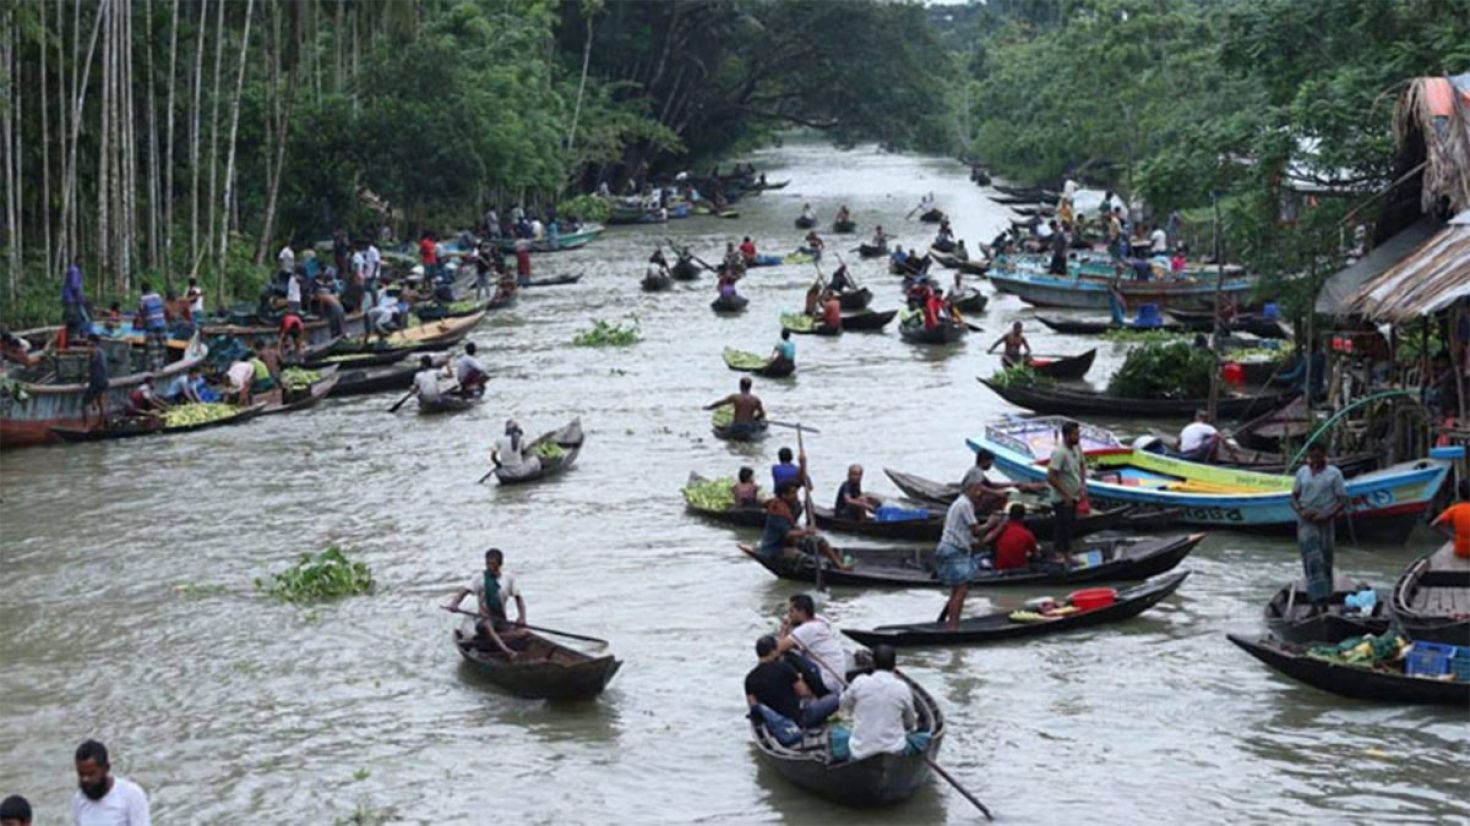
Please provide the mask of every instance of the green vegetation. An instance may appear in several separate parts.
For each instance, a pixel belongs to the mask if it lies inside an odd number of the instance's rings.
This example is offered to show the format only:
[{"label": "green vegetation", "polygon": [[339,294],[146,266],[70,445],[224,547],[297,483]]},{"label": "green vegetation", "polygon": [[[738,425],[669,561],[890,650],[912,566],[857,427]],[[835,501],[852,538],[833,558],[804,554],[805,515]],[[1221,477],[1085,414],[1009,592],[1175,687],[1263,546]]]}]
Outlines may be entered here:
[{"label": "green vegetation", "polygon": [[714,410],[712,416],[712,426],[719,428],[725,428],[732,424],[734,419],[734,413],[732,405],[724,405]]},{"label": "green vegetation", "polygon": [[374,580],[366,564],[348,560],[338,548],[333,547],[316,555],[302,554],[298,562],[282,573],[271,575],[268,580],[255,579],[255,587],[276,599],[299,604],[327,600],[370,592],[374,586]]},{"label": "green vegetation", "polygon": [[780,319],[782,326],[795,331],[809,331],[813,329],[815,322],[813,318],[803,313],[794,313],[782,313]]},{"label": "green vegetation", "polygon": [[1014,385],[1019,386],[1049,385],[1053,383],[1050,377],[1039,375],[1031,368],[1024,364],[1017,364],[1010,367],[996,370],[989,379],[994,384],[1001,387],[1006,387]]},{"label": "green vegetation", "polygon": [[316,371],[293,366],[285,368],[281,373],[280,382],[286,388],[292,390],[304,390],[321,379],[321,374]]},{"label": "green vegetation", "polygon": [[222,403],[190,403],[170,407],[165,414],[165,426],[171,428],[200,425],[232,417],[238,413],[239,409],[233,405]]},{"label": "green vegetation", "polygon": [[566,455],[566,450],[555,442],[548,441],[537,444],[532,450],[533,454],[543,459],[553,460],[561,458]]},{"label": "green vegetation", "polygon": [[731,349],[724,350],[724,357],[727,364],[735,368],[754,369],[762,367],[767,363],[767,359],[750,352]]},{"label": "green vegetation", "polygon": [[1131,328],[1118,328],[1108,330],[1103,333],[1103,337],[1111,342],[1133,344],[1137,343],[1168,344],[1187,340],[1191,337],[1188,333],[1173,332],[1162,330],[1151,330]]},{"label": "green vegetation", "polygon": [[681,491],[687,503],[698,509],[717,511],[727,510],[735,505],[732,490],[733,480],[728,478],[690,482]]},{"label": "green vegetation", "polygon": [[1108,392],[1119,397],[1139,399],[1178,398],[1203,398],[1209,395],[1212,377],[1216,369],[1216,360],[1212,352],[1181,342],[1170,344],[1146,343],[1130,350],[1123,365],[1109,380]]},{"label": "green vegetation", "polygon": [[634,345],[641,340],[641,331],[636,317],[630,317],[629,325],[611,324],[602,320],[595,320],[592,328],[578,333],[573,340],[573,345],[585,347],[618,347]]}]

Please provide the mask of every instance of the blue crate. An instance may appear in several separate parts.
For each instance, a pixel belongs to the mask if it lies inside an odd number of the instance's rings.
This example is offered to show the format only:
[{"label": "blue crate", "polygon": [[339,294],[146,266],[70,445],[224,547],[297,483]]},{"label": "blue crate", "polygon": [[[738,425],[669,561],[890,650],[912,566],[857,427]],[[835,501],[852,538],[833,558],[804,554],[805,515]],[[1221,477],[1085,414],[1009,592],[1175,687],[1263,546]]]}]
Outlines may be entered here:
[{"label": "blue crate", "polygon": [[1458,646],[1451,658],[1451,672],[1455,681],[1470,682],[1470,647]]},{"label": "blue crate", "polygon": [[1456,646],[1415,640],[1406,658],[1405,672],[1411,676],[1438,678],[1450,674],[1450,662],[1456,651]]}]

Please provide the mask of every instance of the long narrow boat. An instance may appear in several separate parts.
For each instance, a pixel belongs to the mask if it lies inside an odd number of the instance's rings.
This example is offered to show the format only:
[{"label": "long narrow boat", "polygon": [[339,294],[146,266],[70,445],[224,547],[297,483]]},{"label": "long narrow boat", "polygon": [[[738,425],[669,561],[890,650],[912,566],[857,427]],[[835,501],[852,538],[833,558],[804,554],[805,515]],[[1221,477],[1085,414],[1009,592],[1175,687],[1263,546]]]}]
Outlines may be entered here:
[{"label": "long narrow boat", "polygon": [[328,395],[333,396],[340,396],[371,393],[389,390],[402,390],[411,387],[415,373],[419,370],[418,365],[405,363],[355,367],[341,371],[338,375],[338,381]]},{"label": "long narrow boat", "polygon": [[1181,571],[1117,592],[1114,602],[1105,606],[1087,609],[1068,604],[1076,611],[1051,617],[1006,610],[960,620],[956,628],[950,628],[947,623],[929,622],[880,626],[872,630],[842,629],[843,634],[865,646],[888,645],[894,648],[935,645],[975,645],[1030,638],[1123,621],[1137,616],[1174,593],[1188,576],[1189,571]]},{"label": "long narrow boat", "polygon": [[919,216],[918,220],[923,223],[929,223],[934,224],[941,223],[946,217],[945,213],[936,207],[926,211]]},{"label": "long narrow boat", "polygon": [[589,700],[601,694],[623,663],[611,655],[593,656],[553,642],[545,637],[529,632],[516,645],[524,644],[510,660],[489,642],[477,639],[472,627],[468,627],[453,631],[453,643],[469,666],[499,687],[519,697],[557,701]]},{"label": "long narrow boat", "polygon": [[765,438],[768,432],[769,425],[763,420],[759,420],[751,430],[740,432],[731,431],[731,426],[726,424],[712,424],[712,432],[715,437],[725,441],[736,442],[754,442]]},{"label": "long narrow boat", "polygon": [[802,216],[795,219],[795,226],[799,229],[811,229],[815,227],[817,223],[816,219]]},{"label": "long narrow boat", "polygon": [[1392,624],[1387,593],[1382,593],[1370,613],[1364,614],[1346,610],[1345,598],[1369,586],[1354,586],[1347,577],[1339,575],[1334,578],[1333,593],[1326,612],[1320,612],[1310,601],[1304,584],[1300,581],[1289,583],[1274,594],[1264,608],[1264,620],[1269,632],[1282,640],[1295,643],[1336,643],[1351,637],[1382,634]]},{"label": "long narrow boat", "polygon": [[[575,232],[560,234],[556,239],[546,238],[529,241],[529,253],[542,253],[575,250],[584,246],[596,239],[606,230],[604,226],[597,224],[583,224]],[[517,238],[501,238],[496,241],[502,251],[508,253],[516,251]]]},{"label": "long narrow boat", "polygon": [[[1279,320],[1256,314],[1236,314],[1222,324],[1226,330],[1233,332],[1241,332],[1269,339],[1292,339],[1292,331]],[[1212,332],[1215,326],[1215,316],[1213,310],[1185,310],[1172,308],[1165,311],[1172,319],[1187,330],[1195,332]]]},{"label": "long narrow boat", "polygon": [[1401,575],[1393,588],[1392,607],[1396,619],[1405,634],[1411,638],[1460,646],[1470,646],[1470,559],[1455,556],[1453,542],[1448,542],[1435,551],[1415,561]]},{"label": "long narrow boat", "polygon": [[517,285],[521,288],[534,288],[556,286],[570,285],[578,283],[583,276],[579,274],[569,274],[529,279]]},{"label": "long narrow boat", "polygon": [[[205,341],[220,336],[230,336],[241,340],[249,347],[257,340],[272,344],[278,342],[280,331],[280,317],[254,318],[253,323],[212,323],[207,320],[201,327],[201,335]],[[303,316],[304,337],[308,348],[315,347],[337,338],[350,339],[361,339],[366,331],[365,316],[361,311],[344,315],[340,335],[334,335],[329,320],[310,315]]]},{"label": "long narrow boat", "polygon": [[1055,332],[1077,335],[1100,335],[1116,330],[1158,331],[1177,333],[1184,333],[1184,326],[1177,323],[1165,323],[1149,326],[1141,326],[1127,322],[1120,324],[1107,319],[1075,319],[1047,316],[1038,314],[1034,318]]},{"label": "long narrow boat", "polygon": [[[1028,569],[1002,573],[991,571],[979,572],[971,582],[972,587],[1016,587],[1140,580],[1163,573],[1177,566],[1203,538],[1205,534],[1182,534],[1173,536],[1138,538],[1101,538],[1080,541],[1074,550],[1072,567]],[[837,568],[821,559],[823,583],[844,586],[906,588],[919,587],[944,588],[934,571],[934,551],[932,546],[908,548],[870,548],[842,547],[838,552],[850,560],[848,569]],[[808,553],[767,558],[751,546],[741,545],[741,550],[779,578],[815,583],[818,560]]]},{"label": "long narrow boat", "polygon": [[841,326],[844,331],[873,331],[880,330],[897,316],[898,309],[884,311],[863,311],[843,316]]},{"label": "long narrow boat", "polygon": [[[1175,520],[1179,523],[1246,529],[1288,530],[1296,526],[1296,515],[1291,506],[1292,477],[1221,467],[1171,458],[1124,446],[1110,430],[1083,424],[1080,436],[1090,469],[1086,487],[1094,507],[1128,503],[1182,508]],[[1402,543],[1425,515],[1449,470],[1448,462],[1426,459],[1401,463],[1347,480],[1348,513],[1337,520],[1339,537],[1373,538]],[[1015,480],[1040,482],[1046,478],[1046,463],[1060,438],[1061,416],[1023,419],[1003,419],[987,425],[982,435],[966,441],[973,450],[988,449],[995,457],[996,466]]]},{"label": "long narrow boat", "polygon": [[690,260],[684,259],[679,259],[670,270],[670,274],[673,279],[684,281],[692,281],[697,279],[701,271],[700,267]]},{"label": "long narrow boat", "polygon": [[801,742],[791,747],[783,746],[765,730],[760,722],[751,720],[752,734],[761,759],[789,782],[808,791],[844,806],[866,808],[895,805],[910,798],[930,777],[929,761],[936,759],[946,732],[946,725],[938,704],[924,689],[906,675],[895,672],[912,690],[918,730],[928,731],[931,736],[923,754],[880,753],[857,761],[833,761],[826,736],[804,737]]},{"label": "long narrow boat", "polygon": [[[960,494],[960,483],[943,483],[884,467],[885,473],[905,495],[918,502],[934,507],[945,508]],[[1145,506],[1136,506],[1125,511],[1118,522],[1117,529],[1127,531],[1144,531],[1167,530],[1173,526],[1180,509]]]},{"label": "long narrow boat", "polygon": [[501,485],[509,485],[529,483],[562,473],[575,463],[586,440],[580,422],[580,418],[575,418],[565,426],[543,434],[529,444],[524,452],[525,461],[515,466],[497,466],[493,472]]},{"label": "long narrow boat", "polygon": [[1050,357],[1031,356],[1026,358],[1026,366],[1037,374],[1056,379],[1082,379],[1093,365],[1097,352],[1095,348],[1074,356]]},{"label": "long narrow boat", "polygon": [[885,244],[875,245],[864,242],[859,244],[858,251],[860,258],[877,258],[885,256],[889,253],[889,247]]},{"label": "long narrow boat", "polygon": [[[1107,310],[1109,306],[1109,278],[1061,276],[1012,268],[992,267],[986,275],[999,290],[1012,293],[1033,305]],[[1118,280],[1116,286],[1127,306],[1133,307],[1146,303],[1168,308],[1205,309],[1212,307],[1217,294],[1215,279],[1154,281]],[[1226,279],[1217,291],[1228,297],[1241,300],[1254,288],[1255,280],[1248,278]]]},{"label": "long narrow boat", "polygon": [[968,329],[964,325],[950,321],[944,321],[932,328],[927,328],[921,323],[913,321],[905,321],[899,325],[900,334],[904,341],[914,344],[933,345],[946,345],[956,342],[964,336]]},{"label": "long narrow boat", "polygon": [[[942,535],[947,507],[930,509],[926,518],[891,521],[878,521],[874,519],[855,520],[837,517],[832,509],[819,505],[813,505],[813,515],[817,527],[823,530],[890,540],[937,542]],[[1125,506],[1106,509],[1097,509],[1075,518],[1074,535],[1079,536],[1120,527],[1124,519],[1133,508]],[[1025,520],[1026,527],[1041,540],[1050,539],[1054,533],[1055,515],[1049,507],[1043,506],[1029,511]]]},{"label": "long narrow boat", "polygon": [[[55,430],[86,430],[87,411],[83,401],[88,385],[83,373],[78,381],[53,382],[35,369],[28,370],[11,364],[0,368],[0,442],[0,450],[49,444],[61,438]],[[156,393],[162,395],[174,378],[203,362],[209,352],[197,335],[187,342],[178,359],[157,372],[141,372],[114,375],[109,381],[103,408],[110,414],[127,408],[130,393],[146,380]],[[84,366],[91,353],[91,348],[73,348],[64,353],[78,360]],[[120,343],[104,343],[105,346],[119,348],[131,359],[131,349]]]},{"label": "long narrow boat", "polygon": [[306,360],[306,367],[313,369],[333,365],[349,370],[393,364],[402,361],[413,353],[409,349],[370,351],[358,353],[328,355]]},{"label": "long narrow boat", "polygon": [[837,336],[841,334],[843,327],[830,327],[824,324],[818,324],[815,319],[802,313],[783,313],[780,317],[782,329],[794,334],[823,336],[828,337]]},{"label": "long narrow boat", "polygon": [[1230,641],[1274,670],[1317,689],[1352,699],[1402,704],[1439,704],[1456,706],[1463,709],[1470,705],[1470,682],[1410,676],[1401,671],[1335,662],[1311,656],[1305,647],[1269,638],[1251,640],[1237,634],[1227,634]]},{"label": "long narrow boat", "polygon": [[304,389],[292,390],[283,387],[271,392],[273,396],[269,399],[261,415],[274,415],[309,408],[319,403],[329,395],[338,382],[340,366],[333,364],[317,370],[319,377]]},{"label": "long narrow boat", "polygon": [[417,413],[424,415],[436,415],[466,411],[478,405],[483,399],[479,396],[462,396],[455,393],[443,393],[436,398],[419,398],[417,404]]},{"label": "long narrow boat", "polygon": [[709,480],[697,473],[691,472],[685,487],[680,490],[689,512],[721,523],[745,527],[762,527],[765,523],[766,514],[763,508],[757,507],[731,505],[724,508],[715,508],[695,502],[689,490],[696,485],[707,484]]},{"label": "long narrow boat", "polygon": [[486,315],[488,311],[482,310],[471,315],[429,322],[395,332],[384,338],[363,344],[360,340],[346,340],[339,342],[336,349],[341,353],[375,352],[385,350],[407,350],[411,352],[422,352],[428,350],[439,350],[456,344],[466,338]]},{"label": "long narrow boat", "polygon": [[874,296],[868,288],[864,287],[856,290],[845,291],[839,294],[839,305],[842,310],[852,312],[860,311],[867,308]]},{"label": "long narrow boat", "polygon": [[63,441],[76,442],[108,441],[134,438],[149,435],[186,433],[244,423],[264,413],[268,402],[257,402],[247,406],[233,406],[233,412],[226,416],[201,422],[170,426],[165,422],[159,427],[140,426],[132,424],[117,428],[107,427],[86,429],[59,427],[54,429],[54,435]]},{"label": "long narrow boat", "polygon": [[795,372],[796,367],[794,363],[784,358],[763,359],[754,354],[727,347],[722,354],[728,369],[744,372],[749,372],[766,377],[779,378],[790,376]]},{"label": "long narrow boat", "polygon": [[986,275],[989,269],[989,263],[982,261],[978,262],[959,257],[952,253],[931,248],[930,254],[937,263],[946,268],[957,270],[963,273],[974,275]]},{"label": "long narrow boat", "polygon": [[[1011,404],[1039,413],[1108,417],[1125,414],[1134,418],[1161,418],[1184,419],[1192,418],[1196,411],[1210,407],[1207,399],[1137,399],[1123,398],[1081,387],[1031,385],[1015,382],[1003,385],[983,377],[977,377],[978,381]],[[1222,395],[1216,402],[1216,415],[1221,419],[1240,419],[1278,408],[1295,396],[1297,391],[1290,390],[1273,393],[1247,396]]]},{"label": "long narrow boat", "polygon": [[832,232],[838,234],[850,234],[856,231],[857,224],[855,220],[850,219],[845,221],[834,220],[831,226]]},{"label": "long narrow boat", "polygon": [[[475,299],[471,298],[448,303],[438,302],[416,304],[413,309],[413,315],[422,322],[435,321],[447,318],[456,318],[471,315],[489,308],[490,299]],[[331,347],[325,347],[322,352],[330,352]],[[308,362],[312,357],[308,356]]]}]

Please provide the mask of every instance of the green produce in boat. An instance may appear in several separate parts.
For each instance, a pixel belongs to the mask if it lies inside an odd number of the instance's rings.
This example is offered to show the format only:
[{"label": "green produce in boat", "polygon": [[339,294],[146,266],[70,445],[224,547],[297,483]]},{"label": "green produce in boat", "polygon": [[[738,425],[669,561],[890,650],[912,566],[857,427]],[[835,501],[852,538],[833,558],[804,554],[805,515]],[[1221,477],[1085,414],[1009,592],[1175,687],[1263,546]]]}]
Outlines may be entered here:
[{"label": "green produce in boat", "polygon": [[782,326],[795,331],[808,331],[813,329],[815,320],[811,317],[802,313],[783,313],[780,318]]},{"label": "green produce in boat", "polygon": [[550,460],[559,458],[567,454],[564,448],[552,441],[548,441],[537,444],[532,451],[537,457]]},{"label": "green produce in boat", "polygon": [[235,406],[222,403],[190,403],[169,408],[165,414],[165,427],[172,428],[199,425],[231,417],[239,411]]},{"label": "green produce in boat", "polygon": [[734,413],[732,406],[727,405],[718,408],[713,412],[712,419],[713,426],[717,428],[725,428],[729,426],[733,423]]},{"label": "green produce in boat", "polygon": [[724,354],[727,364],[732,367],[742,369],[757,369],[766,365],[767,359],[750,352],[730,349],[726,349]]},{"label": "green produce in boat", "polygon": [[296,367],[289,367],[281,372],[281,384],[288,389],[295,390],[303,390],[321,379],[320,372]]},{"label": "green produce in boat", "polygon": [[732,489],[733,481],[727,478],[691,482],[682,489],[683,496],[690,505],[703,510],[727,510],[735,505]]}]

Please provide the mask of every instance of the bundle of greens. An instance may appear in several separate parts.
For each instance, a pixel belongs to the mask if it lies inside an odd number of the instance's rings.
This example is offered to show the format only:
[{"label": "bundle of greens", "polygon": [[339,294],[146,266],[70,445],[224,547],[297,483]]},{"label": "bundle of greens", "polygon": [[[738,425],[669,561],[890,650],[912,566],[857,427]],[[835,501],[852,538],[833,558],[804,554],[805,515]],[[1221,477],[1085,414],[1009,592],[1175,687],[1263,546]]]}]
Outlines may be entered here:
[{"label": "bundle of greens", "polygon": [[718,511],[726,510],[734,506],[734,499],[731,487],[733,483],[730,478],[691,482],[682,489],[682,493],[687,503],[698,509]]},{"label": "bundle of greens", "polygon": [[641,332],[636,318],[631,318],[627,326],[620,324],[611,324],[602,320],[596,320],[591,329],[580,332],[573,340],[573,345],[587,347],[630,346],[641,340]]},{"label": "bundle of greens", "polygon": [[757,369],[767,364],[765,359],[753,353],[726,348],[724,352],[725,362],[731,367],[741,369]]},{"label": "bundle of greens", "polygon": [[282,573],[273,575],[267,580],[255,579],[255,586],[273,598],[297,604],[331,599],[370,592],[375,584],[368,567],[364,563],[349,561],[338,548],[333,547],[316,555],[302,554],[298,562]]},{"label": "bundle of greens", "polygon": [[800,313],[784,313],[780,315],[780,320],[783,327],[796,331],[808,331],[812,330],[815,323],[813,317]]},{"label": "bundle of greens", "polygon": [[1049,377],[1039,375],[1030,366],[1023,364],[1017,364],[1010,367],[1000,369],[994,372],[990,378],[990,382],[1000,387],[1019,386],[1034,386],[1038,384],[1051,384]]},{"label": "bundle of greens", "polygon": [[551,460],[558,459],[564,456],[566,453],[565,449],[553,441],[547,441],[536,444],[532,449],[532,453],[541,458]]},{"label": "bundle of greens", "polygon": [[231,417],[238,413],[238,408],[230,404],[218,403],[190,403],[175,406],[168,409],[165,414],[165,427],[172,428],[204,424]]},{"label": "bundle of greens", "polygon": [[1209,395],[1212,375],[1216,368],[1216,358],[1212,352],[1194,347],[1186,342],[1176,342],[1171,344],[1147,343],[1130,350],[1123,365],[1110,379],[1108,389],[1110,394],[1125,398],[1203,398]]},{"label": "bundle of greens", "polygon": [[734,415],[733,407],[726,405],[715,409],[712,416],[712,425],[717,428],[725,428],[732,424]]},{"label": "bundle of greens", "polygon": [[321,379],[320,372],[292,366],[283,370],[281,374],[281,385],[290,390],[303,390]]}]

